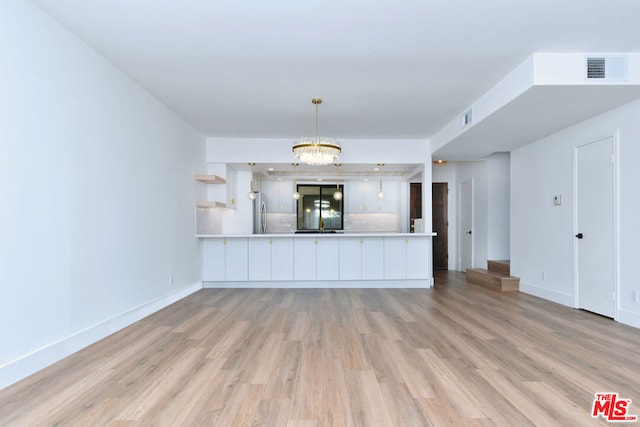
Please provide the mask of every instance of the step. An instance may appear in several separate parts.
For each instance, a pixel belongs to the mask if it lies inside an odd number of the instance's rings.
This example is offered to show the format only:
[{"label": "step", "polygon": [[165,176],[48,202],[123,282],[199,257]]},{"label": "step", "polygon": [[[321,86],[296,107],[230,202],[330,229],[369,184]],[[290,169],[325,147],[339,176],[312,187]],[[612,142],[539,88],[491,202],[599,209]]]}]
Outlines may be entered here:
[{"label": "step", "polygon": [[484,269],[471,268],[466,270],[466,277],[469,282],[502,292],[506,292],[519,291],[519,278],[509,276],[504,274],[491,271]]},{"label": "step", "polygon": [[489,271],[500,273],[509,276],[510,274],[510,260],[488,260],[487,263]]}]

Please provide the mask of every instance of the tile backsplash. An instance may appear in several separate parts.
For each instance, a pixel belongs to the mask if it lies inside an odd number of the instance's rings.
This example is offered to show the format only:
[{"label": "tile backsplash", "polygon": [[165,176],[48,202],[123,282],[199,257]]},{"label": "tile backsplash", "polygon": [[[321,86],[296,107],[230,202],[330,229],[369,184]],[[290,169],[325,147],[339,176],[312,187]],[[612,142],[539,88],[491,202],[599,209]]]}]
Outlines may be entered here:
[{"label": "tile backsplash", "polygon": [[[355,214],[347,214],[344,219],[344,229],[345,233],[363,233],[386,232],[401,232],[400,215],[393,213],[359,213]],[[296,215],[289,213],[267,213],[267,233],[271,234],[286,233],[292,233],[296,231]]]}]

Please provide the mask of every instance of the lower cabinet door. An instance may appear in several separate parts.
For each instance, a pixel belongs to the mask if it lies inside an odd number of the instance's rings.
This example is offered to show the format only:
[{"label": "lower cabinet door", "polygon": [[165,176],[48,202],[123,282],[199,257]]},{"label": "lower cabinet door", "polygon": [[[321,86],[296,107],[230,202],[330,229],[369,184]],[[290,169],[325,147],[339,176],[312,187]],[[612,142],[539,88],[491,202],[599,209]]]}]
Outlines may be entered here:
[{"label": "lower cabinet door", "polygon": [[212,282],[225,280],[225,245],[223,239],[203,239],[202,246],[202,281],[210,281]]},{"label": "lower cabinet door", "polygon": [[406,279],[406,275],[407,271],[406,266],[406,250],[408,239],[401,237],[384,237],[384,278],[388,280],[401,280]]},{"label": "lower cabinet door", "polygon": [[271,246],[271,280],[278,281],[292,281],[294,278],[294,249],[293,238],[273,238]]},{"label": "lower cabinet door", "polygon": [[362,277],[362,249],[363,239],[355,237],[341,237],[339,243],[339,276],[340,280],[360,280]]},{"label": "lower cabinet door", "polygon": [[408,240],[407,249],[407,279],[430,279],[431,264],[432,260],[431,251],[431,239],[427,237],[413,237]]},{"label": "lower cabinet door", "polygon": [[318,239],[311,237],[296,237],[294,240],[294,280],[316,280],[316,250]]},{"label": "lower cabinet door", "polygon": [[317,257],[316,274],[316,280],[339,280],[339,241],[336,239],[331,237],[329,238],[319,238],[316,250]]},{"label": "lower cabinet door", "polygon": [[384,280],[384,252],[383,237],[367,237],[362,239],[363,242],[361,246],[362,250],[362,280]]},{"label": "lower cabinet door", "polygon": [[269,281],[271,278],[271,239],[263,238],[250,238],[248,244],[248,273],[250,281]]},{"label": "lower cabinet door", "polygon": [[225,263],[226,275],[226,281],[248,281],[248,238],[227,238],[225,247],[226,249]]}]

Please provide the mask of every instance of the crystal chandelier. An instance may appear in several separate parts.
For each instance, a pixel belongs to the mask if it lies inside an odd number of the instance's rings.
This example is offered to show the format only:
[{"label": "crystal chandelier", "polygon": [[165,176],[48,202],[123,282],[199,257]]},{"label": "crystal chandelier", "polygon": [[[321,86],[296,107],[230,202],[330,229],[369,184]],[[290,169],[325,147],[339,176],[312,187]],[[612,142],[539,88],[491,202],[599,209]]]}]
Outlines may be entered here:
[{"label": "crystal chandelier", "polygon": [[326,165],[337,161],[341,151],[341,146],[336,140],[318,136],[318,106],[323,100],[315,97],[312,102],[315,106],[315,137],[308,137],[300,138],[293,146],[292,150],[296,158],[303,163],[316,166],[321,165]]}]

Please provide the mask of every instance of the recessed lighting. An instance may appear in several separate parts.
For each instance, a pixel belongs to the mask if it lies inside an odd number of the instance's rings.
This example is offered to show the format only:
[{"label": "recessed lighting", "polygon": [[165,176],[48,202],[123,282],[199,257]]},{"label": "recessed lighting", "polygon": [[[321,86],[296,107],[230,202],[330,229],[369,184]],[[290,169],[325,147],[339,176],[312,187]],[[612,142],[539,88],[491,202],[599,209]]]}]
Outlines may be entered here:
[{"label": "recessed lighting", "polygon": [[274,168],[273,167],[269,167],[267,170],[270,172],[273,172],[274,170]]},{"label": "recessed lighting", "polygon": [[317,178],[317,181],[323,181],[323,178]]},{"label": "recessed lighting", "polygon": [[363,178],[365,179],[362,181],[367,182],[370,180],[368,178]]},{"label": "recessed lighting", "polygon": [[376,167],[372,170],[374,171],[378,171],[381,169],[378,167]]},{"label": "recessed lighting", "polygon": [[447,164],[447,160],[446,160],[438,159],[440,160],[435,160],[432,162],[436,165],[445,165]]},{"label": "recessed lighting", "polygon": [[277,181],[282,181],[282,178],[277,178]]}]

